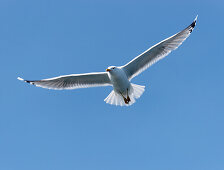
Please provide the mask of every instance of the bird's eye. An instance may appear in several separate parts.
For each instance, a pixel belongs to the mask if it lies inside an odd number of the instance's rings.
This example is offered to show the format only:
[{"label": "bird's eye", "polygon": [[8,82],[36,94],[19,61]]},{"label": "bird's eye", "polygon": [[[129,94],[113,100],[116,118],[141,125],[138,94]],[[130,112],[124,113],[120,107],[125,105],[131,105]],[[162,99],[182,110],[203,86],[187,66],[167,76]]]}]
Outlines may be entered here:
[{"label": "bird's eye", "polygon": [[116,67],[111,68],[114,69]]}]

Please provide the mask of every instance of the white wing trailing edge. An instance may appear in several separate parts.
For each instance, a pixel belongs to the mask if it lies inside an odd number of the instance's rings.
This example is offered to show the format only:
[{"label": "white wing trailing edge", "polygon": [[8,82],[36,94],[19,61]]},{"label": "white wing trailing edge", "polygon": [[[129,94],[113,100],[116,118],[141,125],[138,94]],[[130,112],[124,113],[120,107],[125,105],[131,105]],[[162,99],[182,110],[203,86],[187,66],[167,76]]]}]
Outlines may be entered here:
[{"label": "white wing trailing edge", "polygon": [[95,72],[97,73],[92,73],[76,74],[66,75],[52,78],[40,80],[35,80],[33,81],[29,80],[25,80],[19,77],[17,79],[39,87],[45,88],[58,90],[67,89],[87,88],[90,87],[107,86],[111,85],[111,83],[107,73],[105,72]]},{"label": "white wing trailing edge", "polygon": [[128,63],[126,65],[122,66],[122,68],[125,72],[130,80],[145,70],[153,64],[155,63],[166,56],[172,51],[179,47],[188,36],[190,35],[194,28],[196,24],[197,18],[199,16],[196,16],[195,20],[186,28],[178,33],[158,43],[147,50],[138,56],[136,57]]}]

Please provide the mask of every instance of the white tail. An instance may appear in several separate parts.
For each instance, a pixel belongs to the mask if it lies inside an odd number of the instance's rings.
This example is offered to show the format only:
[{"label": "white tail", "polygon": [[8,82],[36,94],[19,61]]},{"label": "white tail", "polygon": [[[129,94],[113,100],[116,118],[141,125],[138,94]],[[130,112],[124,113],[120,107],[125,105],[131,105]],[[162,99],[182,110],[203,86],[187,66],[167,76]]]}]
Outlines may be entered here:
[{"label": "white tail", "polygon": [[107,103],[112,105],[129,106],[133,104],[134,102],[135,104],[135,99],[139,98],[143,93],[145,89],[145,86],[137,85],[132,83],[131,86],[130,93],[129,91],[130,95],[129,93],[130,100],[129,104],[125,104],[123,97],[120,94],[116,93],[113,89],[112,92],[103,100]]}]

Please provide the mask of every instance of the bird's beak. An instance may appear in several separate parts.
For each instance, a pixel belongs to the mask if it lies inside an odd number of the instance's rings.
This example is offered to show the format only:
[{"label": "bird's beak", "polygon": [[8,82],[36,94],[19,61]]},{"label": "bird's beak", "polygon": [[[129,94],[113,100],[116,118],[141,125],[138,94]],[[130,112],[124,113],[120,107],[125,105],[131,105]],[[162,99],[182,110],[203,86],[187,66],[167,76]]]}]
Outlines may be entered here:
[{"label": "bird's beak", "polygon": [[112,71],[110,69],[106,69],[107,72]]}]

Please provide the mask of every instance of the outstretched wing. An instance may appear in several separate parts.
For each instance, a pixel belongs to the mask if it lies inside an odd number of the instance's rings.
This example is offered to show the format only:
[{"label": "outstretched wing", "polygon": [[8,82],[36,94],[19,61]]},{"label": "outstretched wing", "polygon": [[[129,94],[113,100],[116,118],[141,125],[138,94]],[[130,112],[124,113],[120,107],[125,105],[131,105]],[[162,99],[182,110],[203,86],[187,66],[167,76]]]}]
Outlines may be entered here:
[{"label": "outstretched wing", "polygon": [[47,79],[31,81],[29,80],[25,80],[19,77],[18,78],[19,80],[24,81],[28,83],[32,84],[36,86],[44,88],[60,90],[63,89],[71,89],[84,88],[102,86],[107,86],[111,85],[110,80],[107,73],[105,72],[97,72],[95,73],[76,74],[74,74],[61,76]]},{"label": "outstretched wing", "polygon": [[172,36],[164,40],[153,46],[138,56],[122,67],[126,74],[129,79],[129,80],[136,76],[145,70],[153,64],[159,60],[163,58],[169,54],[172,50],[174,50],[180,46],[183,42],[190,34],[193,30],[196,24],[197,17],[196,17],[192,24],[190,24],[187,28]]}]

